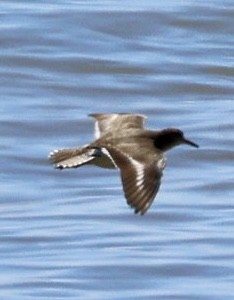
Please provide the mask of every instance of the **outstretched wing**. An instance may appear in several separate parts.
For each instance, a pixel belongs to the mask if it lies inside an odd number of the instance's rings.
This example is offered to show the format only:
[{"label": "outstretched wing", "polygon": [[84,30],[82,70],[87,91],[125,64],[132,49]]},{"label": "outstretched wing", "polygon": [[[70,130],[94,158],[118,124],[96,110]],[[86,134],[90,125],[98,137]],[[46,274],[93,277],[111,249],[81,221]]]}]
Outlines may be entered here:
[{"label": "outstretched wing", "polygon": [[68,149],[63,149],[55,150],[49,154],[49,159],[54,165],[57,169],[74,168],[76,168],[82,165],[86,164],[95,159],[95,149],[89,149],[89,150],[81,148],[66,148]]},{"label": "outstretched wing", "polygon": [[120,169],[123,187],[126,199],[128,204],[135,209],[135,213],[139,213],[143,215],[147,211],[151,205],[159,189],[161,181],[162,173],[165,166],[165,160],[162,153],[159,152],[153,155],[149,155],[144,158],[131,157],[131,156],[117,149],[109,148],[108,149],[109,152],[116,164]]},{"label": "outstretched wing", "polygon": [[95,119],[95,137],[98,138],[102,137],[102,136],[108,132],[117,131],[121,131],[129,129],[143,129],[145,117],[143,115],[131,114],[114,114],[116,113],[110,114],[101,114],[96,113],[88,115]]}]

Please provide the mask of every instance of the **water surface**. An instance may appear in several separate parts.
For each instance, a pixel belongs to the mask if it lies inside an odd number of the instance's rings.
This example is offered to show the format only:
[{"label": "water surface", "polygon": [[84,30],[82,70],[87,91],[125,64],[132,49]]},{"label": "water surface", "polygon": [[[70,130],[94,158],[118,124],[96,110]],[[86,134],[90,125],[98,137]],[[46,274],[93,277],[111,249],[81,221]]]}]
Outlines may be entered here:
[{"label": "water surface", "polygon": [[[234,111],[233,86],[234,64],[233,56],[234,38],[234,11],[232,1],[160,1],[124,1],[69,1],[59,0],[45,4],[40,1],[2,1],[0,5],[1,22],[0,27],[1,44],[0,57],[1,102],[0,107],[1,158],[0,211],[0,299],[86,299],[101,300],[160,299],[221,300],[234,298],[233,208]],[[162,185],[156,200],[148,213],[143,217],[134,214],[125,201],[118,172],[89,167],[60,172],[52,168],[47,161],[47,155],[52,149],[86,144],[93,139],[93,121],[86,116],[92,112],[113,112],[143,113],[148,116],[147,128],[177,127],[185,131],[186,135],[200,145],[199,151],[182,145],[168,153],[168,159]]]}]

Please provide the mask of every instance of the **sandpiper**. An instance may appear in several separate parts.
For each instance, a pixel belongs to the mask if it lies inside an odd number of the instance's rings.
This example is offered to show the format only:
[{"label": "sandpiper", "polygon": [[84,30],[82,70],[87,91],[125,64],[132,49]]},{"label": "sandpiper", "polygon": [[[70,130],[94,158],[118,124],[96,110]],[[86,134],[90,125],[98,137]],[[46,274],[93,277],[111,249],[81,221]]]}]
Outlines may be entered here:
[{"label": "sandpiper", "polygon": [[186,144],[198,148],[197,144],[185,138],[183,133],[180,129],[171,128],[155,131],[144,129],[144,124],[145,116],[134,114],[116,114],[118,113],[104,114],[97,113],[89,115],[95,119],[95,134],[96,140],[88,145],[82,147],[62,149],[56,150],[50,153],[49,158],[56,168],[61,169],[72,168],[76,168],[86,164],[90,165],[94,165],[105,168],[117,168],[120,170],[123,188],[127,202],[131,207],[135,209],[135,213],[139,213],[142,215],[149,209],[160,187],[161,179],[166,163],[164,152],[180,144]]}]

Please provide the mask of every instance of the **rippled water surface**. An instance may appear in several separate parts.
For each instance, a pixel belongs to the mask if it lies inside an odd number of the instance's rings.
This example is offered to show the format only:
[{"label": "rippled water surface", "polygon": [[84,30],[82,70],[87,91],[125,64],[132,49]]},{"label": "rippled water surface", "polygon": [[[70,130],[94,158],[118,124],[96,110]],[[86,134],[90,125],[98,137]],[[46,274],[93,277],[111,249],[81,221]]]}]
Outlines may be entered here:
[{"label": "rippled water surface", "polygon": [[[0,83],[1,184],[0,188],[0,299],[86,299],[93,300],[166,299],[215,300],[234,299],[234,221],[233,217],[234,201],[234,120],[234,55],[234,8],[232,0],[212,1],[67,1],[1,1],[0,6]],[[190,138],[200,145],[199,150],[183,146],[172,150],[167,156],[168,160],[161,188],[153,205],[147,214],[142,217],[134,214],[125,201],[118,172],[90,167],[62,171],[54,170],[47,160],[48,153],[55,148],[87,144],[93,137],[93,121],[86,116],[92,112],[113,112],[143,113],[148,116],[147,127],[152,128],[179,127]]]}]

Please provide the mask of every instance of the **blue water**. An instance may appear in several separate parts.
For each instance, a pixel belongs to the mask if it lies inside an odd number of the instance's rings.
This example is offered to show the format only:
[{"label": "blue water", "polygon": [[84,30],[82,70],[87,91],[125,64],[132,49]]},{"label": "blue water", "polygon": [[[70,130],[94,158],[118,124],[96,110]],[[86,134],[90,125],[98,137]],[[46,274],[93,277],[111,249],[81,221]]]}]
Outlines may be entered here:
[{"label": "blue water", "polygon": [[[51,1],[46,4],[41,1],[9,1],[0,2],[0,95],[1,173],[0,196],[0,298],[16,300],[47,299],[129,300],[133,299],[188,300],[225,300],[234,299],[234,240],[233,232],[234,186],[233,166],[234,154],[234,81],[234,7],[232,1],[135,1]],[[187,137],[200,145],[198,150],[184,146],[178,147],[167,154],[167,165],[160,190],[150,210],[143,217],[134,214],[125,201],[118,171],[88,167],[62,171],[54,170],[47,160],[48,153],[56,148],[83,145],[93,140],[93,120],[86,116],[93,112],[114,112],[144,113],[148,118],[146,126],[153,129],[171,127],[181,128]]]}]

